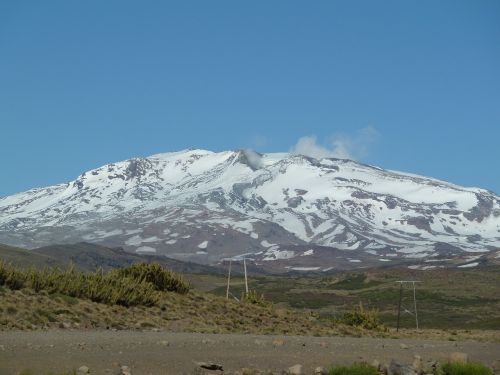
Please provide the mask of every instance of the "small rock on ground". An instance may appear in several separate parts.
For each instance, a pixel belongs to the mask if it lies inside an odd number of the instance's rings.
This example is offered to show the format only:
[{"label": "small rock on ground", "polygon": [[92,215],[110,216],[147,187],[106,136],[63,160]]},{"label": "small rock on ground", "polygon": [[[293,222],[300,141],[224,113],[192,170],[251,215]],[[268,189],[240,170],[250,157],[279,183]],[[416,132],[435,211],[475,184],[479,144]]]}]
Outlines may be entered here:
[{"label": "small rock on ground", "polygon": [[120,371],[120,375],[132,375],[131,371],[129,367],[124,365],[125,366],[121,366]]},{"label": "small rock on ground", "polygon": [[418,374],[423,372],[423,366],[422,359],[420,355],[415,355],[414,358],[412,365],[412,366]]},{"label": "small rock on ground", "polygon": [[198,366],[204,369],[215,371],[224,371],[222,365],[217,364],[209,362],[197,362]]},{"label": "small rock on ground", "polygon": [[381,363],[376,359],[372,361],[371,366],[377,369],[377,371],[380,370],[381,366]]},{"label": "small rock on ground", "polygon": [[295,365],[288,368],[288,374],[293,375],[301,375],[303,374],[302,369],[302,365],[298,364]]},{"label": "small rock on ground", "polygon": [[286,342],[282,339],[276,339],[273,341],[273,345],[278,346],[283,346],[285,343]]},{"label": "small rock on ground", "polygon": [[394,360],[392,360],[387,370],[387,374],[390,375],[418,375],[417,371],[412,367],[411,366],[402,364]]}]

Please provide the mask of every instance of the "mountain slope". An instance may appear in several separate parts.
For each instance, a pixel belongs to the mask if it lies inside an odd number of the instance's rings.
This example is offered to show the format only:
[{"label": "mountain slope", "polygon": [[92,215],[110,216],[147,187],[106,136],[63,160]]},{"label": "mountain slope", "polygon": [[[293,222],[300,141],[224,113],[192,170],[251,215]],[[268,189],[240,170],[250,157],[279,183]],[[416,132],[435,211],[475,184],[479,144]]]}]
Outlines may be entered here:
[{"label": "mountain slope", "polygon": [[185,262],[169,258],[164,256],[144,254],[137,254],[126,252],[119,248],[111,248],[83,242],[78,244],[51,245],[31,250],[23,249],[0,244],[0,260],[18,267],[31,267],[40,268],[59,267],[64,269],[72,265],[79,270],[86,271],[94,271],[98,269],[108,270],[116,268],[122,268],[130,266],[137,263],[149,263],[153,262],[158,263],[167,268],[176,272],[180,272],[192,274],[223,274],[225,270],[205,265],[189,262]]},{"label": "mountain slope", "polygon": [[282,154],[258,154],[247,151],[212,152],[203,150],[187,150],[109,164],[83,174],[70,183],[29,191],[0,199],[0,242],[32,248],[57,243],[91,242],[113,247],[122,246],[129,251],[167,256],[202,263],[213,263],[225,258],[248,254],[260,264],[269,264],[304,269],[327,269],[343,262],[354,267],[404,259],[423,259],[436,262],[428,267],[440,264],[439,260],[460,257],[462,263],[472,262],[483,254],[500,247],[500,197],[483,189],[466,188],[429,178],[385,170],[342,159],[314,159],[300,155]]},{"label": "mountain slope", "polygon": [[6,245],[0,244],[0,261],[17,266],[22,267],[49,267],[62,265],[60,261],[43,254],[39,254],[23,249]]}]

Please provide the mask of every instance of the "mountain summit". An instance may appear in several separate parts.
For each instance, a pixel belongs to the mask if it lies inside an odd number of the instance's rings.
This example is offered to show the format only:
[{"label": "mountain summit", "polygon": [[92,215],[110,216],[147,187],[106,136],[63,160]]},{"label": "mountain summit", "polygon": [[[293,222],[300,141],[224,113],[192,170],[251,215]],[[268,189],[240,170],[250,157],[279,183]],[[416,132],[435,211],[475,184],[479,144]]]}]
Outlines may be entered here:
[{"label": "mountain summit", "polygon": [[91,242],[111,246],[120,246],[128,251],[166,255],[173,258],[212,264],[226,258],[248,256],[259,264],[298,270],[322,270],[334,268],[364,266],[383,262],[414,261],[421,268],[433,268],[451,259],[460,259],[462,266],[474,266],[482,256],[490,255],[500,247],[500,197],[486,190],[462,187],[434,179],[387,170],[342,159],[319,159],[285,153],[258,154],[252,151],[213,152],[204,150],[187,150],[132,159],[107,165],[84,173],[74,181],[45,188],[34,189],[0,199],[0,243],[31,248],[57,243]]}]

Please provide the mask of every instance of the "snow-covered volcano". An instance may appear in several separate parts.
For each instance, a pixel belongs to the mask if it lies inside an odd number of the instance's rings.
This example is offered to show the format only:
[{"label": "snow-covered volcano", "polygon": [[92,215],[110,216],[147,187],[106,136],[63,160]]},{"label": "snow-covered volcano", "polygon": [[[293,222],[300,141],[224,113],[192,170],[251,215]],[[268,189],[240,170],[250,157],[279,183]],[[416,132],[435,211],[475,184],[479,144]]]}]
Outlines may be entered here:
[{"label": "snow-covered volcano", "polygon": [[189,150],[132,159],[107,165],[84,173],[72,182],[28,191],[0,199],[0,243],[31,248],[56,243],[92,242],[112,246],[121,246],[130,251],[163,254],[174,258],[211,264],[225,258],[247,254],[261,264],[273,264],[300,269],[325,269],[345,264],[354,266],[405,259],[423,259],[431,264],[443,259],[461,257],[464,262],[477,260],[484,254],[500,248],[500,197],[486,190],[462,187],[429,178],[386,170],[343,159],[318,159],[292,154],[259,154],[248,151],[213,152],[202,150]]}]

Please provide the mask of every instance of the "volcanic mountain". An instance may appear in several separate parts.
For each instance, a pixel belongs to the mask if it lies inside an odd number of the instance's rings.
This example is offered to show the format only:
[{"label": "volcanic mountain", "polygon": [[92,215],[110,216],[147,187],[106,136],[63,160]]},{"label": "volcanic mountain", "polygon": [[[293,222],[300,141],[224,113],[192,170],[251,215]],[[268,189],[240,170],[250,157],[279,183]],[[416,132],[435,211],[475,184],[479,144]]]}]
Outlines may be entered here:
[{"label": "volcanic mountain", "polygon": [[185,150],[112,163],[84,173],[74,181],[0,198],[0,243],[30,248],[83,241],[114,247],[121,247],[130,252],[164,255],[172,258],[210,264],[229,258],[250,257],[257,264],[272,268],[322,271],[334,268],[352,268],[378,264],[393,264],[401,261],[410,262],[414,268],[430,268],[453,264],[463,267],[472,267],[481,263],[481,259],[500,257],[500,197],[486,190],[475,188],[466,188],[430,178],[387,170],[343,159],[319,159],[286,153],[259,154],[252,151],[213,152],[204,150]]}]

